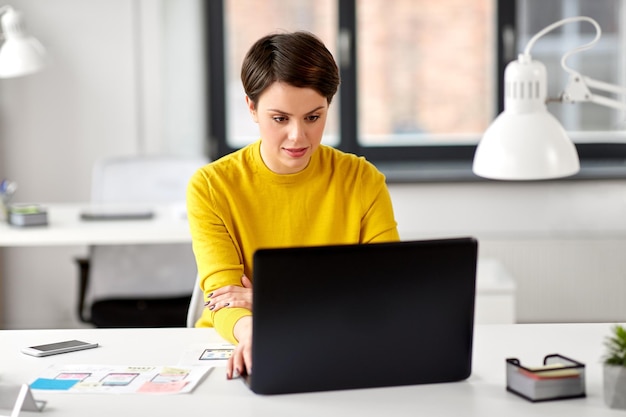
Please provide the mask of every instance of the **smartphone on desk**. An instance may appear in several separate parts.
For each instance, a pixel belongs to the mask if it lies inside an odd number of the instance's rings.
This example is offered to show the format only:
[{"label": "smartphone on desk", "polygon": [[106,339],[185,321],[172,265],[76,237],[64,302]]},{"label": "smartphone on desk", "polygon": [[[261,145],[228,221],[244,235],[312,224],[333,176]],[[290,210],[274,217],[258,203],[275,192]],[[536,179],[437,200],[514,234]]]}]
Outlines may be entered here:
[{"label": "smartphone on desk", "polygon": [[98,347],[98,343],[94,343],[77,340],[69,340],[67,341],[59,342],[27,347],[22,349],[22,353],[33,356],[40,357],[47,356],[81,350]]}]

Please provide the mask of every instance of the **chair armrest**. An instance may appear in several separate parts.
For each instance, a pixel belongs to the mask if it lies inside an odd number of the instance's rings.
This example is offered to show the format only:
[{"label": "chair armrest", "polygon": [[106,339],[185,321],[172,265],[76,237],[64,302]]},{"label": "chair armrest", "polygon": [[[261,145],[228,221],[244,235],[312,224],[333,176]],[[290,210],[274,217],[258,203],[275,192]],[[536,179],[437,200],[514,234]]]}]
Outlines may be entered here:
[{"label": "chair armrest", "polygon": [[78,296],[77,313],[80,320],[85,323],[92,323],[84,314],[85,295],[89,284],[89,280],[90,258],[79,258],[75,258],[75,262],[77,263],[79,275],[79,287]]}]

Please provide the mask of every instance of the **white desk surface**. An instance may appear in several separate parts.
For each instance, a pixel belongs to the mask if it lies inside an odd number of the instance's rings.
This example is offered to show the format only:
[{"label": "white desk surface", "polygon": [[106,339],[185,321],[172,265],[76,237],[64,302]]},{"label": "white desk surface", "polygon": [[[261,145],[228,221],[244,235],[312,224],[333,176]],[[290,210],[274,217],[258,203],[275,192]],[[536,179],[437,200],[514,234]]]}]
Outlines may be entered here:
[{"label": "white desk surface", "polygon": [[[475,332],[473,370],[472,376],[464,382],[270,396],[259,396],[248,390],[241,380],[226,381],[224,367],[215,367],[193,393],[177,395],[103,394],[66,394],[34,391],[35,398],[49,401],[41,416],[128,416],[132,415],[159,416],[287,416],[292,417],[359,416],[508,416],[625,416],[624,412],[606,407],[602,395],[602,368],[603,342],[609,331],[611,324],[518,324],[514,325],[478,325]],[[178,364],[185,350],[206,342],[221,341],[212,329],[84,329],[62,330],[0,330],[0,384],[28,383],[39,376],[44,369],[53,364],[170,365]],[[560,353],[586,364],[586,398],[532,403],[506,391],[505,358],[516,357],[526,366],[539,366],[545,354]],[[20,347],[62,340],[73,338],[99,341],[101,348],[42,358],[31,357],[20,353]],[[382,340],[381,345],[389,346],[389,366],[402,366],[402,358],[393,358],[393,342]],[[372,331],[372,340],[376,341],[376,333]]]},{"label": "white desk surface", "polygon": [[53,246],[124,244],[183,243],[192,242],[188,223],[184,215],[184,206],[178,205],[158,205],[142,206],[152,208],[155,213],[154,218],[142,220],[123,220],[85,221],[80,219],[81,212],[90,206],[88,202],[83,204],[41,204],[48,209],[48,226],[18,227],[11,226],[4,222],[0,222],[0,247],[49,246]]}]

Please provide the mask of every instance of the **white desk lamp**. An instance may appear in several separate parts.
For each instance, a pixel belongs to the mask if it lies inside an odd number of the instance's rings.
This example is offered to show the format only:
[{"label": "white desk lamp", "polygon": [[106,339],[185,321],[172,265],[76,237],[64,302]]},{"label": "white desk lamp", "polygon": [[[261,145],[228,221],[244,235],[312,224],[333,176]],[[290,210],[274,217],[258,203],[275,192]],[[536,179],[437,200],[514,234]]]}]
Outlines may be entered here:
[{"label": "white desk lamp", "polygon": [[22,15],[10,6],[0,7],[2,33],[4,37],[4,42],[0,47],[0,78],[5,78],[16,77],[33,73],[40,70],[44,66],[45,50],[41,43],[34,38],[27,35],[24,29]]},{"label": "white desk lamp", "polygon": [[616,93],[626,94],[626,89],[586,77],[568,67],[565,61],[573,54],[590,48],[600,39],[601,29],[596,21],[588,17],[574,17],[561,20],[545,28],[530,39],[523,53],[519,55],[518,60],[508,64],[505,70],[505,95],[504,110],[487,129],[477,147],[473,162],[473,172],[480,177],[502,180],[533,180],[559,178],[576,174],[580,168],[578,155],[575,147],[564,129],[554,116],[548,113],[546,105],[547,87],[547,78],[545,66],[541,62],[532,60],[530,50],[536,41],[542,36],[558,27],[571,22],[584,21],[592,23],[596,30],[596,36],[592,41],[563,55],[561,62],[563,69],[569,73],[569,81],[559,100],[570,103],[581,102],[590,102],[626,111],[626,105],[619,101],[593,94],[590,88]]}]

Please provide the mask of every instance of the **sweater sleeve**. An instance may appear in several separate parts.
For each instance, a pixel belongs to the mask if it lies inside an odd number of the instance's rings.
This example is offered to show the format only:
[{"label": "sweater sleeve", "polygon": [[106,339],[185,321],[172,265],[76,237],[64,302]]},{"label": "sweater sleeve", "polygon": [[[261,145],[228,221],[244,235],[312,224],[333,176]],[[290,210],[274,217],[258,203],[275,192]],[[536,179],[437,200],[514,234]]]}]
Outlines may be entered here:
[{"label": "sweater sleeve", "polygon": [[[242,255],[228,228],[224,214],[213,197],[210,175],[203,169],[199,169],[189,181],[187,192],[187,203],[188,217],[201,288],[205,295],[216,289],[230,285],[241,285],[241,278],[243,274],[243,262]],[[249,310],[241,308],[227,308],[215,312],[205,309],[201,317],[196,324],[197,327],[214,327],[221,336],[233,343],[237,343],[233,333],[233,329],[237,321],[244,316],[252,315]]]},{"label": "sweater sleeve", "polygon": [[397,241],[400,239],[394,214],[392,202],[386,183],[384,175],[371,164],[365,160],[362,175],[361,188],[362,203],[364,207],[364,215],[361,222],[361,243],[372,243]]}]

